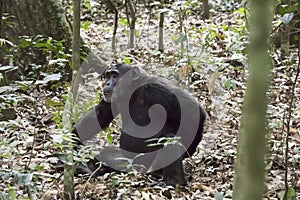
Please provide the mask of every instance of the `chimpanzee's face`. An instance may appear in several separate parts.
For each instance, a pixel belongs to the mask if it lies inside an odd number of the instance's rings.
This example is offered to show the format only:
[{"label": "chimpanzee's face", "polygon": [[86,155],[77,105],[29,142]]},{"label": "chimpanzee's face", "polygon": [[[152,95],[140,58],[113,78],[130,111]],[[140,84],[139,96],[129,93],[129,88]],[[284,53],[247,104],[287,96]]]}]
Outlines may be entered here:
[{"label": "chimpanzee's face", "polygon": [[118,81],[121,76],[121,73],[116,68],[112,68],[112,69],[107,70],[105,74],[105,80],[103,88],[103,92],[104,100],[107,102],[111,102],[111,101],[113,90],[116,85]]},{"label": "chimpanzee's face", "polygon": [[[128,86],[130,86],[134,83],[138,83],[139,78],[140,76],[140,72],[138,68],[130,66],[131,65],[122,64],[118,64],[107,70],[104,76],[105,78],[104,86],[103,87],[103,91],[104,101],[108,102],[112,102],[112,98],[113,90],[115,90],[114,93],[118,95],[114,96],[117,98],[122,97],[122,96],[127,94]],[[122,83],[122,85],[119,83],[117,89],[116,86],[121,77],[123,78]],[[127,74],[128,73],[128,75],[124,77],[123,75]]]}]

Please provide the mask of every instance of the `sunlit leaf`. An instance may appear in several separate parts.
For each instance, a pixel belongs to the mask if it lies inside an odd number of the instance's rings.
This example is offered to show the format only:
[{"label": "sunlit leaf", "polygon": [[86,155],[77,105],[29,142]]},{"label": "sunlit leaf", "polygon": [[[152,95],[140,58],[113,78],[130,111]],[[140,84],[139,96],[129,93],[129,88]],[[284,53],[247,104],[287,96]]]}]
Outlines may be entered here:
[{"label": "sunlit leaf", "polygon": [[287,24],[288,24],[292,21],[294,14],[295,13],[288,13],[284,14],[284,15],[281,19],[282,23]]},{"label": "sunlit leaf", "polygon": [[220,192],[216,192],[215,195],[215,200],[223,200],[223,196]]},{"label": "sunlit leaf", "polygon": [[10,200],[15,200],[16,198],[16,194],[14,188],[9,185],[8,186],[9,190],[9,194]]},{"label": "sunlit leaf", "polygon": [[36,81],[35,85],[36,84],[46,84],[51,81],[56,81],[60,80],[61,76],[61,75],[59,72],[58,74],[54,74],[46,76],[43,80],[40,80]]},{"label": "sunlit leaf", "polygon": [[0,39],[0,47],[1,47],[6,44],[7,44],[13,47],[15,45],[13,43],[8,40],[1,38]]},{"label": "sunlit leaf", "polygon": [[51,65],[56,64],[69,62],[68,61],[67,59],[56,59],[54,60],[49,60],[48,64]]},{"label": "sunlit leaf", "polygon": [[84,30],[88,30],[90,25],[91,25],[92,22],[90,21],[85,21],[87,22],[82,22],[81,26]]},{"label": "sunlit leaf", "polygon": [[121,18],[118,20],[118,24],[119,23],[124,26],[127,26],[128,24],[127,19],[123,18]]},{"label": "sunlit leaf", "polygon": [[157,12],[160,13],[165,13],[170,11],[171,9],[164,8],[162,9],[158,9]]},{"label": "sunlit leaf", "polygon": [[54,135],[52,134],[51,136],[53,140],[54,143],[62,143],[63,142],[63,138],[62,135]]},{"label": "sunlit leaf", "polygon": [[175,42],[176,44],[180,44],[180,43],[185,41],[186,40],[186,36],[182,34],[180,34],[180,35]]},{"label": "sunlit leaf", "polygon": [[130,64],[131,60],[129,57],[124,56],[123,58],[122,56],[122,61],[127,64]]},{"label": "sunlit leaf", "polygon": [[108,135],[107,133],[106,139],[107,137],[107,141],[111,144],[113,142],[113,138],[110,133]]}]

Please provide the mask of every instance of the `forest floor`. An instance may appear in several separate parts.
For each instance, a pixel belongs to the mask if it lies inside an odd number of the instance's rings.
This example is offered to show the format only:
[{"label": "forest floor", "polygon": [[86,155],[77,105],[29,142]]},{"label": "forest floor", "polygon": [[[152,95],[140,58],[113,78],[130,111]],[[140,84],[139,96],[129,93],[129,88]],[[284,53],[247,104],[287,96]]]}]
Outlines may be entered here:
[{"label": "forest floor", "polygon": [[[188,40],[184,42],[184,54],[180,55],[179,30],[178,14],[172,11],[166,12],[164,44],[165,51],[162,57],[156,50],[158,41],[157,36],[158,28],[157,11],[152,10],[153,14],[149,16],[149,10],[140,4],[136,29],[138,30],[135,51],[127,50],[128,29],[126,24],[120,22],[117,37],[118,41],[117,46],[118,57],[122,60],[130,60],[132,64],[144,68],[152,76],[164,76],[183,88],[188,90],[197,98],[209,115],[205,130],[204,136],[197,151],[191,158],[185,159],[184,164],[188,186],[180,188],[174,188],[156,184],[152,177],[144,174],[135,173],[107,174],[96,179],[88,179],[84,177],[76,177],[75,182],[76,196],[85,199],[196,199],[231,199],[233,189],[234,163],[236,156],[237,138],[242,110],[243,99],[246,87],[245,81],[248,74],[247,59],[245,55],[245,50],[247,43],[247,34],[243,12],[239,9],[235,12],[212,11],[210,20],[202,20],[197,10],[192,10],[192,14],[184,20],[184,29],[188,36]],[[49,136],[56,125],[51,119],[56,108],[48,105],[60,105],[63,100],[60,94],[45,90],[36,90],[31,95],[22,95],[23,101],[19,106],[18,117],[17,121],[5,124],[5,137],[16,142],[9,151],[13,154],[17,151],[13,165],[21,165],[25,166],[31,158],[30,166],[44,166],[40,169],[28,167],[33,171],[35,195],[38,199],[57,199],[62,190],[62,174],[55,171],[52,164],[58,160],[53,154],[53,139]],[[298,60],[295,52],[286,60],[281,60],[276,53],[272,53],[274,64],[272,71],[272,80],[268,95],[269,100],[268,111],[268,145],[265,199],[280,199],[284,191],[285,149],[286,131],[287,109],[289,107],[291,84],[295,77],[295,67],[297,63],[287,66],[290,60]],[[113,13],[104,14],[103,7],[95,7],[92,17],[88,13],[84,13],[83,18],[93,18],[91,23],[86,30],[82,29],[81,34],[85,42],[94,53],[103,58],[109,58],[108,63],[113,61],[115,57],[111,52],[111,41],[113,22]],[[298,80],[296,88],[290,128],[288,164],[288,180],[291,187],[296,193],[296,199],[300,200],[300,85]],[[100,94],[102,81],[96,71],[85,75],[84,82],[80,87],[78,101],[80,106],[86,106],[86,99],[93,98]],[[14,134],[16,130],[20,132],[25,129],[33,134],[20,139]],[[3,159],[3,167],[12,165],[10,161]],[[118,135],[113,135],[113,143],[117,143]],[[121,22],[126,16],[121,16]],[[5,186],[0,183],[0,189]],[[32,141],[36,141],[32,148]]]}]

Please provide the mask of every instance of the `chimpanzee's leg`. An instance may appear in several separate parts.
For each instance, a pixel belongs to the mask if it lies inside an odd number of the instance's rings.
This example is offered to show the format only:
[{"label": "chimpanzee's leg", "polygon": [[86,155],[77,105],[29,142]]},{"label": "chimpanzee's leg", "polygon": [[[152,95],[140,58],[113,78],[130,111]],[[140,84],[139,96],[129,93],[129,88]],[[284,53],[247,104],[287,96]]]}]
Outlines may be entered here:
[{"label": "chimpanzee's leg", "polygon": [[161,169],[162,169],[163,176],[163,180],[166,184],[176,186],[176,184],[182,185],[186,185],[186,182],[183,169],[182,162],[183,159],[185,154],[185,150],[181,144],[169,144],[158,150],[157,155],[154,160],[150,169],[150,171],[155,171]]},{"label": "chimpanzee's leg", "polygon": [[175,161],[171,164],[164,168],[163,169],[163,181],[168,185],[176,186],[176,184],[183,185],[183,186],[187,184],[184,173],[183,169],[182,160],[183,160],[181,156],[180,158]]}]

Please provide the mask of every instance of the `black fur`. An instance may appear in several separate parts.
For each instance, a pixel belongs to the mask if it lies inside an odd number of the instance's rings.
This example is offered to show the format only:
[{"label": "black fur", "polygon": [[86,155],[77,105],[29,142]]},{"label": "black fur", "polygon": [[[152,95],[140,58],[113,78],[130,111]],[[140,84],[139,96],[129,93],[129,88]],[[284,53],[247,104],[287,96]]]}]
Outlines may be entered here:
[{"label": "black fur", "polygon": [[[144,165],[145,168],[140,171],[151,171],[153,167],[155,172],[162,173],[164,182],[171,185],[181,184],[185,186],[186,182],[182,166],[182,160],[195,152],[198,145],[202,138],[202,133],[206,117],[206,113],[200,105],[190,94],[161,77],[151,77],[141,70],[131,66],[123,64],[119,64],[107,71],[105,76],[106,80],[104,84],[104,101],[97,105],[94,110],[87,114],[76,126],[73,132],[79,136],[81,142],[85,142],[99,132],[109,126],[115,115],[120,114],[123,122],[123,127],[120,138],[120,147],[108,147],[99,154],[96,159],[106,163],[117,170],[124,170],[124,166],[118,167],[121,159],[116,159],[116,157],[134,158],[135,163]],[[149,110],[152,106],[157,104],[163,106],[167,115],[166,122],[161,130],[148,137],[146,133],[140,132],[134,133],[136,130],[130,126],[130,120],[140,127],[147,126],[151,121],[149,114]],[[176,137],[180,136],[180,143],[176,143],[165,146],[161,145],[155,146],[149,146],[149,139],[160,138],[164,137],[169,138]],[[124,104],[130,89],[148,82],[150,82],[136,89],[130,97],[129,106]],[[160,165],[169,159],[169,155],[177,158],[168,165],[158,169]],[[163,113],[159,111],[154,111],[152,117],[160,120]],[[127,72],[132,74],[128,76],[124,76]],[[164,147],[160,153],[155,152]],[[140,153],[148,153],[143,155],[137,156]],[[125,114],[129,111],[130,117]],[[107,172],[107,170],[103,170],[102,173]],[[102,174],[100,170],[98,176]],[[193,133],[189,132],[194,129]],[[115,95],[111,95],[113,91]]]}]

